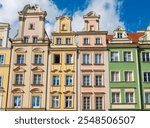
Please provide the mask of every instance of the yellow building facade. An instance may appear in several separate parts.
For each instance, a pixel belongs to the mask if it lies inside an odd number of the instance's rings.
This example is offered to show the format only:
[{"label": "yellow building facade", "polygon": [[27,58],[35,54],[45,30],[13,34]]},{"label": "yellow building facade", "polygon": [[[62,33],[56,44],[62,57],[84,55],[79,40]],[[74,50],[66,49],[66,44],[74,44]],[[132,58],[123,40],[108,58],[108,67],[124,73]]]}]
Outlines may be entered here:
[{"label": "yellow building facade", "polygon": [[11,54],[10,44],[9,37],[8,39],[9,31],[10,27],[9,24],[4,23],[0,23],[0,110],[5,110],[6,106],[7,92],[9,79],[9,75],[10,59],[10,52]]},{"label": "yellow building facade", "polygon": [[72,17],[62,16],[61,17],[57,17],[56,26],[56,31],[52,33],[53,38],[53,42],[51,45],[49,52],[49,69],[48,82],[47,109],[50,110],[67,110],[65,111],[73,110],[77,110],[77,105],[76,101],[77,97],[76,91],[77,87],[76,83],[77,79],[76,73],[77,69],[76,64],[77,64],[76,60],[77,60],[75,39],[75,34],[72,30],[71,25]]}]

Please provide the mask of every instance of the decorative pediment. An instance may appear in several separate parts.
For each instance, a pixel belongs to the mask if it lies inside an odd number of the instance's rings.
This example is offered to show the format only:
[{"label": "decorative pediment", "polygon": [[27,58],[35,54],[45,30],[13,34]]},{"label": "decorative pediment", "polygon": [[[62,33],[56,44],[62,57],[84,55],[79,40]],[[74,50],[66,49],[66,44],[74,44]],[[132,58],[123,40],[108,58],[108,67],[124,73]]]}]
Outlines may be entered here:
[{"label": "decorative pediment", "polygon": [[63,94],[61,92],[57,91],[53,91],[49,93],[53,94]]},{"label": "decorative pediment", "polygon": [[100,17],[100,15],[97,15],[95,12],[91,11],[85,15],[83,16],[86,17]]},{"label": "decorative pediment", "polygon": [[13,70],[13,71],[18,72],[25,72],[27,71],[23,68],[19,66],[18,67]]},{"label": "decorative pediment", "polygon": [[63,93],[65,94],[75,94],[75,92],[68,90]]},{"label": "decorative pediment", "polygon": [[29,92],[34,93],[43,93],[40,89],[36,88],[33,89]]},{"label": "decorative pediment", "polygon": [[36,48],[32,50],[33,52],[38,53],[43,53],[44,51],[44,50],[40,48]]},{"label": "decorative pediment", "polygon": [[12,93],[24,93],[24,91],[23,90],[19,88],[16,88],[12,90]]},{"label": "decorative pediment", "polygon": [[32,71],[37,72],[44,72],[44,70],[43,69],[39,67],[36,67],[32,69]]},{"label": "decorative pediment", "polygon": [[18,48],[14,51],[17,53],[26,53],[27,51],[25,49],[21,48]]}]

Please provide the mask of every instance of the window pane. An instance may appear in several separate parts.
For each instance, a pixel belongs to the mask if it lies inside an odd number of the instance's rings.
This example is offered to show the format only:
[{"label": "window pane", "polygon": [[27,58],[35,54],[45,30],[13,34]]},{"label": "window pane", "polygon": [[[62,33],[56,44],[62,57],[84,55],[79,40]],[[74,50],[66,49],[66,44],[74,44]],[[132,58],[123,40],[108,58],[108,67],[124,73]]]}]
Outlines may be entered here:
[{"label": "window pane", "polygon": [[14,108],[22,107],[21,106],[21,96],[14,96]]},{"label": "window pane", "polygon": [[4,64],[4,55],[0,55],[0,64]]},{"label": "window pane", "polygon": [[65,107],[67,108],[71,108],[72,106],[72,96],[66,96],[65,99]]},{"label": "window pane", "polygon": [[59,96],[52,96],[52,108],[58,108],[59,106]]},{"label": "window pane", "polygon": [[2,76],[0,76],[0,87],[2,87]]},{"label": "window pane", "polygon": [[102,102],[102,97],[96,97],[96,110],[102,110],[103,109]]},{"label": "window pane", "polygon": [[32,99],[32,106],[33,108],[40,107],[40,97],[38,96],[33,96]]},{"label": "window pane", "polygon": [[83,110],[89,110],[90,108],[90,97],[83,97]]},{"label": "window pane", "polygon": [[119,61],[119,53],[117,52],[111,52],[111,61]]},{"label": "window pane", "polygon": [[90,84],[90,76],[86,75],[84,75],[83,78],[83,86],[89,86]]}]

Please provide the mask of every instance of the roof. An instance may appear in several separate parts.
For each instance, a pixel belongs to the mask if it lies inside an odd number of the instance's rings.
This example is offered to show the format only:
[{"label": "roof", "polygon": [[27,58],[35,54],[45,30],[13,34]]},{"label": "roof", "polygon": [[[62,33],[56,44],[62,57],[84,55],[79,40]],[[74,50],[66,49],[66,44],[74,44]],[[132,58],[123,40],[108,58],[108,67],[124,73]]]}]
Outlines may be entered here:
[{"label": "roof", "polygon": [[[127,33],[128,37],[128,39],[132,41],[134,43],[138,43],[140,37],[144,35],[144,33],[140,32],[142,33]],[[113,39],[113,35],[107,35],[107,41],[108,41]]]}]

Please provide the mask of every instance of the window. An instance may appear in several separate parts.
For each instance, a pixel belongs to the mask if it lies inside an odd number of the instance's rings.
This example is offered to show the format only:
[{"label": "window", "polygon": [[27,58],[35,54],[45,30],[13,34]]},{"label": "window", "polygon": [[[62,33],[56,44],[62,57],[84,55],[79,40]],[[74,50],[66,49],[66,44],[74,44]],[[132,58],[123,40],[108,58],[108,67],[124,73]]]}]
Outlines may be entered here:
[{"label": "window", "polygon": [[33,37],[33,43],[37,43],[38,42],[38,38],[37,37]]},{"label": "window", "polygon": [[117,33],[117,38],[123,38],[122,35],[122,33]]},{"label": "window", "polygon": [[94,31],[94,26],[92,25],[90,25],[90,31]]},{"label": "window", "polygon": [[150,93],[145,93],[145,102],[146,104],[150,104]]},{"label": "window", "polygon": [[89,96],[85,96],[84,98],[83,96],[83,110],[89,110],[90,108],[90,97]]},{"label": "window", "polygon": [[0,110],[2,107],[2,96],[0,96]]},{"label": "window", "polygon": [[59,106],[59,96],[52,96],[52,108],[58,108]]},{"label": "window", "polygon": [[119,103],[120,101],[120,94],[118,93],[112,93],[112,103]]},{"label": "window", "polygon": [[61,38],[56,38],[56,44],[61,44]]},{"label": "window", "polygon": [[111,60],[112,62],[117,61],[119,61],[119,56],[118,52],[111,52]]},{"label": "window", "polygon": [[4,55],[0,55],[0,64],[4,64]]},{"label": "window", "polygon": [[71,38],[66,38],[66,44],[71,44]]},{"label": "window", "polygon": [[111,81],[114,82],[119,81],[119,72],[117,71],[112,71],[111,74]]},{"label": "window", "polygon": [[24,84],[23,83],[23,74],[16,74],[15,84],[20,85]]},{"label": "window", "polygon": [[17,55],[17,64],[24,64],[24,55]]},{"label": "window", "polygon": [[90,76],[88,75],[84,75],[83,78],[83,86],[89,86],[90,84]]},{"label": "window", "polygon": [[62,28],[63,31],[66,30],[66,25],[64,24],[63,23]]},{"label": "window", "polygon": [[83,44],[86,45],[90,44],[89,43],[89,42],[88,38],[84,38],[83,40]]},{"label": "window", "polygon": [[14,96],[14,105],[13,103],[14,108],[21,108],[21,104],[22,100],[21,102],[21,96]]},{"label": "window", "polygon": [[126,103],[133,103],[134,102],[133,93],[134,92],[127,92],[126,95]]},{"label": "window", "polygon": [[34,64],[42,64],[42,55],[35,55],[34,60]]},{"label": "window", "polygon": [[60,62],[60,55],[56,54],[58,55],[54,55],[54,62],[55,64],[59,64]]},{"label": "window", "polygon": [[95,105],[96,108],[94,109],[98,110],[102,110],[103,108],[103,104],[102,97],[96,97],[96,101],[95,99],[96,103],[96,107]]},{"label": "window", "polygon": [[95,78],[95,86],[102,86],[102,76],[100,75],[96,75]]},{"label": "window", "polygon": [[142,53],[142,58],[143,62],[150,62],[150,52],[146,52]]},{"label": "window", "polygon": [[97,45],[101,44],[101,39],[100,38],[96,38],[95,41],[96,46]]},{"label": "window", "polygon": [[144,82],[150,82],[150,72],[144,72]]},{"label": "window", "polygon": [[35,29],[35,24],[31,23],[29,25],[29,29],[31,30]]},{"label": "window", "polygon": [[41,84],[41,74],[34,74],[34,77],[33,84],[38,84],[36,85]]},{"label": "window", "polygon": [[101,64],[102,62],[102,55],[100,54],[95,54],[95,64]]},{"label": "window", "polygon": [[72,62],[72,54],[67,54],[66,57],[66,62],[67,64],[71,64]]},{"label": "window", "polygon": [[73,80],[72,76],[66,76],[66,86],[73,85]]},{"label": "window", "polygon": [[32,96],[32,108],[39,108],[40,106],[40,97],[38,96]]},{"label": "window", "polygon": [[24,43],[28,43],[29,39],[28,37],[24,37],[23,42]]},{"label": "window", "polygon": [[2,39],[0,39],[0,46],[2,46]]},{"label": "window", "polygon": [[90,59],[90,55],[88,54],[83,54],[83,64],[90,64],[90,60],[88,59]]},{"label": "window", "polygon": [[69,108],[73,107],[72,102],[72,96],[66,96],[65,99],[65,108]]},{"label": "window", "polygon": [[133,77],[132,79],[133,75],[131,74],[134,74],[130,71],[125,71],[125,80],[126,82],[131,81],[133,81]]},{"label": "window", "polygon": [[0,76],[0,87],[2,87],[2,76]]},{"label": "window", "polygon": [[53,76],[53,86],[59,86],[60,84],[60,80],[59,76]]},{"label": "window", "polygon": [[125,62],[129,61],[133,61],[132,60],[131,52],[124,52],[124,60]]}]

